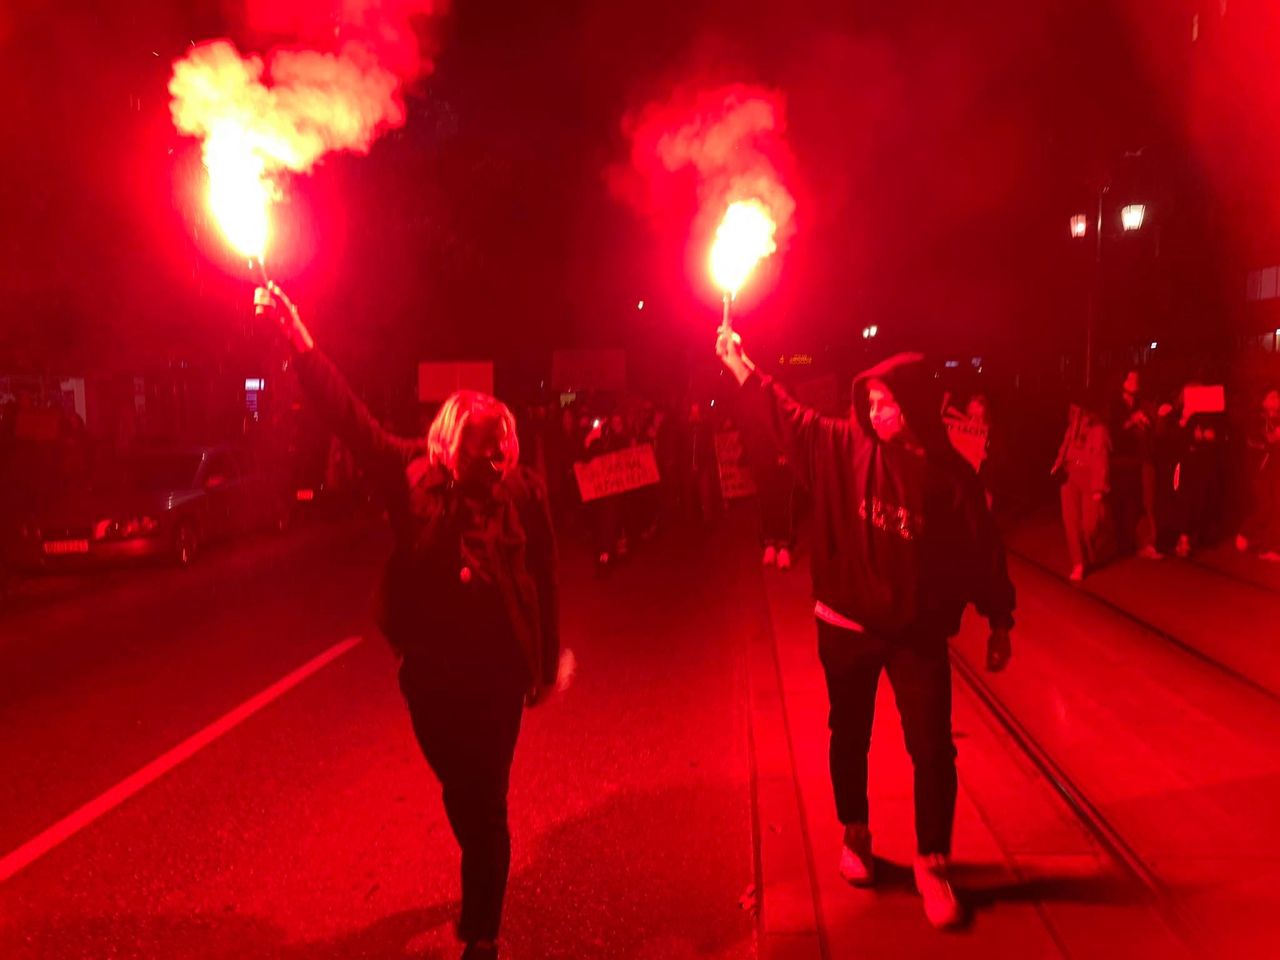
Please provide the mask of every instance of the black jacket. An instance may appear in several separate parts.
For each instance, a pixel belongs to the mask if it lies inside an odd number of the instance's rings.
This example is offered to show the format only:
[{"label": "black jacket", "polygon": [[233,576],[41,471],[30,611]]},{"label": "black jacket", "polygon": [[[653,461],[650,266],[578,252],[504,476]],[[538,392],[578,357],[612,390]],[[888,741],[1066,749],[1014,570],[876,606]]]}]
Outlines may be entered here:
[{"label": "black jacket", "polygon": [[[951,448],[933,396],[933,379],[917,355],[900,355],[860,375],[854,383],[853,417],[844,420],[826,417],[792,399],[778,382],[765,375],[752,374],[742,388],[747,416],[772,436],[810,492],[815,512],[812,573],[816,600],[874,632],[890,635],[925,631],[954,636],[966,605],[972,601],[995,628],[1013,626],[1014,590],[1008,576],[1002,543],[974,470]],[[881,379],[891,390],[923,451],[912,451],[900,443],[881,443],[870,424],[866,384],[869,379]]]},{"label": "black jacket", "polygon": [[379,625],[397,651],[408,652],[425,644],[465,642],[466,623],[450,623],[450,612],[472,608],[465,600],[479,591],[490,591],[519,642],[534,682],[548,684],[556,679],[559,657],[559,608],[555,545],[545,486],[534,472],[519,466],[500,481],[489,498],[467,498],[445,472],[428,464],[425,439],[406,439],[388,432],[370,413],[329,360],[317,349],[298,355],[293,363],[302,385],[330,426],[364,465],[385,496],[395,544],[378,590],[376,610]]}]

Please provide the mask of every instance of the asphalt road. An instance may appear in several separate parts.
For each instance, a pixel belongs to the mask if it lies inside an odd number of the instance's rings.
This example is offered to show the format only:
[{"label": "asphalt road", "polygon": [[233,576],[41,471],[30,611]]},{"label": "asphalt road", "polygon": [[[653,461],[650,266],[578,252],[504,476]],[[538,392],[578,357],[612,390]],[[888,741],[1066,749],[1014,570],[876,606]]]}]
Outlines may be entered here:
[{"label": "asphalt road", "polygon": [[[0,955],[6,958],[443,957],[455,956],[456,854],[433,778],[417,750],[395,682],[395,661],[368,620],[368,599],[387,540],[375,526],[317,528],[206,554],[192,571],[153,569],[42,584],[10,601],[0,620],[0,875],[22,850],[32,858],[0,883]],[[738,900],[753,879],[744,654],[749,631],[760,629],[760,603],[745,602],[760,583],[753,551],[695,539],[681,546],[652,547],[604,579],[596,577],[583,552],[568,546],[563,563],[565,637],[581,663],[577,682],[566,696],[526,715],[511,788],[515,857],[504,933],[510,957],[740,958],[754,955],[753,925]],[[30,844],[69,815],[77,829]],[[273,684],[293,674],[297,684],[273,697]]]}]

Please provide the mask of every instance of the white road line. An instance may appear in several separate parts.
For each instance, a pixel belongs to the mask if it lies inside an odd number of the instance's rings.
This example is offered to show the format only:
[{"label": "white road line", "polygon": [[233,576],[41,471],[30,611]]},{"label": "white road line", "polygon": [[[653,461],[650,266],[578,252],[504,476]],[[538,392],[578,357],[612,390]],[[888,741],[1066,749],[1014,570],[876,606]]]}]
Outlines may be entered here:
[{"label": "white road line", "polygon": [[5,882],[21,870],[119,805],[327,665],[345,654],[362,642],[363,636],[345,638],[280,679],[51,826],[0,859],[0,883]]}]

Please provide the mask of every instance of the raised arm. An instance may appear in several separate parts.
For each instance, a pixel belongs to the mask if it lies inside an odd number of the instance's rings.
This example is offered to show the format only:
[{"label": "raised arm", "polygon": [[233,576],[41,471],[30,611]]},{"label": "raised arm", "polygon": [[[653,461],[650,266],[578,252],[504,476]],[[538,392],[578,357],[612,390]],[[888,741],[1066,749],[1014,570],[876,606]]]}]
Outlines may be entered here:
[{"label": "raised arm", "polygon": [[810,407],[797,401],[773,378],[758,372],[755,365],[743,351],[740,336],[722,328],[717,343],[717,354],[742,388],[743,410],[751,426],[768,434],[776,448],[784,452],[806,486],[811,486],[814,472],[814,453],[818,447],[835,443],[837,439],[851,435],[854,429],[848,420],[827,417]]},{"label": "raised arm", "polygon": [[385,429],[352,390],[346,380],[329,359],[318,349],[297,308],[278,286],[273,283],[267,288],[259,288],[254,300],[259,307],[273,315],[293,353],[293,365],[303,389],[318,408],[322,417],[335,434],[347,445],[358,460],[373,466],[393,464],[402,466],[425,452],[425,442],[400,437]]}]

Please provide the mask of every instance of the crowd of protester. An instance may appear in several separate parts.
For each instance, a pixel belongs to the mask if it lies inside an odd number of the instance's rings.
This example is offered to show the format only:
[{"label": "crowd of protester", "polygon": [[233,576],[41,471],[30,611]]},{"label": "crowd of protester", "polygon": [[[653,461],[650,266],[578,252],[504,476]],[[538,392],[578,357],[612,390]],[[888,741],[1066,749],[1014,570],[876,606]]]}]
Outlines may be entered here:
[{"label": "crowd of protester", "polygon": [[[1173,555],[1183,558],[1225,540],[1239,551],[1267,562],[1280,562],[1280,388],[1270,387],[1253,393],[1246,409],[1228,408],[1221,388],[1191,381],[1165,399],[1146,394],[1141,371],[1134,368],[1108,390],[1078,393],[1068,405],[1066,428],[1050,471],[1059,484],[1058,497],[1068,550],[1070,579],[1077,581],[1119,556],[1131,555],[1154,561]],[[662,530],[711,525],[725,508],[715,434],[736,429],[731,410],[706,402],[659,404],[635,398],[607,399],[587,397],[565,406],[534,407],[526,418],[530,455],[547,477],[553,505],[561,521],[585,530],[600,568],[609,567]],[[743,462],[754,482],[763,564],[787,571],[792,565],[803,493],[785,454],[758,431],[741,430]],[[993,428],[988,397],[978,389],[962,397],[946,393],[941,415],[956,448],[975,470],[993,507],[999,481],[993,477],[991,446],[1005,431]],[[582,504],[573,465],[640,444],[652,445],[660,479],[655,485]],[[1014,472],[1008,463],[996,470]]]},{"label": "crowd of protester", "polygon": [[1250,399],[1248,410],[1229,410],[1222,387],[1189,381],[1168,400],[1151,399],[1143,391],[1142,372],[1132,369],[1109,395],[1080,395],[1069,405],[1068,422],[1052,472],[1059,479],[1062,516],[1071,562],[1070,577],[1074,582],[1118,555],[1132,554],[1155,561],[1171,553],[1183,558],[1224,539],[1233,539],[1237,550],[1270,562],[1280,562],[1280,389],[1268,386]]},{"label": "crowd of protester", "polygon": [[[713,528],[727,507],[715,437],[739,430],[730,412],[712,400],[659,403],[627,394],[574,397],[567,405],[551,404],[528,407],[520,418],[523,456],[545,476],[558,524],[579,530],[590,542],[598,567],[607,569],[664,531]],[[797,497],[796,482],[785,457],[756,431],[741,431],[742,467],[751,474],[759,499],[761,545],[765,564],[784,570],[791,568],[795,537]],[[658,482],[619,494],[583,502],[574,467],[643,444],[652,447]]]}]

